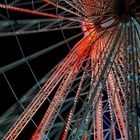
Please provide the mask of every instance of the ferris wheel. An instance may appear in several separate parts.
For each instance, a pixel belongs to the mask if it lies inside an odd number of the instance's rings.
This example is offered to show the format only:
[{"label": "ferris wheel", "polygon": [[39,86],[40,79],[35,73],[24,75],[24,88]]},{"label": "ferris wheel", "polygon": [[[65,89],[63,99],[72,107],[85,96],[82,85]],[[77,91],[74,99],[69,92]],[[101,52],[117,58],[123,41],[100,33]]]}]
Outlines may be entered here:
[{"label": "ferris wheel", "polygon": [[[3,76],[6,83],[16,101],[0,118],[0,139],[5,140],[11,140],[20,139],[19,136],[29,123],[33,123],[35,130],[31,132],[30,140],[140,140],[140,50],[140,4],[138,0],[14,0],[4,0],[0,2],[0,36],[13,36],[16,40],[20,51],[21,57],[10,63],[2,66],[0,69],[0,74]],[[55,31],[61,33],[63,37],[59,42],[50,45],[43,49],[26,56],[24,51],[20,42],[19,36],[46,33],[50,34]],[[36,76],[35,72],[30,64],[30,62],[44,55],[48,55],[52,50],[59,49],[59,46],[64,46],[69,48],[69,53],[40,80]],[[35,82],[34,86],[27,91],[24,95],[18,98],[7,76],[7,72],[12,71],[20,66],[26,64]],[[38,121],[34,117],[41,109],[42,115]],[[52,36],[51,42],[55,42],[56,38]],[[73,46],[69,42],[77,41]],[[79,31],[75,33],[75,29],[79,29]],[[70,32],[75,34],[70,36]],[[50,60],[44,60],[50,63]],[[67,37],[64,32],[68,33]],[[22,137],[23,140],[28,138]]]}]

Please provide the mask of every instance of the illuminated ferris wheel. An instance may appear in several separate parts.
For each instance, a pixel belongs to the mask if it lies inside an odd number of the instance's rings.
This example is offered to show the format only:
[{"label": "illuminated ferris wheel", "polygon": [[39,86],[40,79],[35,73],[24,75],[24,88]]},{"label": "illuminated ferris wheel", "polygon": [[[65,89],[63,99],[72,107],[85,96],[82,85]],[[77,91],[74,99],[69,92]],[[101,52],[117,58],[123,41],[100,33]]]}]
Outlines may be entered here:
[{"label": "illuminated ferris wheel", "polygon": [[[140,105],[140,5],[138,0],[14,0],[4,0],[0,2],[0,10],[2,10],[0,24],[0,36],[14,36],[18,42],[18,35],[31,34],[35,33],[59,31],[63,34],[64,39],[57,43],[26,57],[19,42],[19,47],[23,57],[16,61],[0,68],[0,73],[4,76],[7,83],[13,92],[5,73],[12,70],[16,67],[25,63],[27,64],[37,84],[27,92],[22,98],[18,99],[15,92],[13,94],[17,101],[11,108],[0,117],[0,139],[7,140],[15,140],[30,122],[34,123],[36,130],[32,133],[31,140],[140,140],[140,111],[139,113]],[[29,61],[33,60],[62,45],[66,44],[82,35],[82,38],[74,46],[70,46],[70,50],[66,57],[57,64],[42,80],[38,81],[30,65]],[[46,101],[48,102],[43,115],[38,125],[33,118],[35,114],[39,111],[42,106]],[[63,30],[64,31],[73,32],[73,29],[81,28],[81,32],[71,37],[65,37]],[[10,16],[13,12],[14,18]],[[19,16],[20,14],[24,14],[24,16]],[[20,107],[24,110],[21,112]]]}]

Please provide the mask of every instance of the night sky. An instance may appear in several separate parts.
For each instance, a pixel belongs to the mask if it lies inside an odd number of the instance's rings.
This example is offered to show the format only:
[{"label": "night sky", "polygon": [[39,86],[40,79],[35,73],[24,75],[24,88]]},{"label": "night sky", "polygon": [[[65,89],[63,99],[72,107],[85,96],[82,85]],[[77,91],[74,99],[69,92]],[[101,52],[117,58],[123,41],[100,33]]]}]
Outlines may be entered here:
[{"label": "night sky", "polygon": [[[21,46],[22,49],[25,57],[29,56],[30,55],[57,43],[64,40],[63,36],[61,31],[54,31],[52,32],[40,33],[36,34],[22,35],[18,35],[17,38],[14,36],[4,37],[0,37],[0,67],[2,67],[6,65],[16,61],[22,58],[23,58],[19,45]],[[5,72],[5,74],[13,90],[18,98],[19,99],[31,88],[36,84],[36,82],[26,62],[23,64],[9,71]],[[68,54],[69,50],[67,44],[63,44],[65,45],[60,46],[56,49],[52,50],[52,51],[41,56],[40,57],[33,60],[29,61],[30,66],[38,81],[61,60]],[[0,116],[10,107],[16,102],[16,100],[3,74],[1,72],[0,77],[0,92],[1,90],[0,99]],[[32,132],[35,128],[32,122],[30,122],[25,129],[21,134],[18,139],[29,139],[30,136]],[[74,30],[70,30],[64,31],[65,37],[66,38],[68,38],[81,32],[81,29],[72,29]],[[37,122],[38,123],[42,115],[42,111],[36,114],[34,118],[35,122]],[[70,42],[69,41],[69,46],[72,48],[77,41],[79,40],[82,36]],[[19,44],[18,43],[19,40]]]}]

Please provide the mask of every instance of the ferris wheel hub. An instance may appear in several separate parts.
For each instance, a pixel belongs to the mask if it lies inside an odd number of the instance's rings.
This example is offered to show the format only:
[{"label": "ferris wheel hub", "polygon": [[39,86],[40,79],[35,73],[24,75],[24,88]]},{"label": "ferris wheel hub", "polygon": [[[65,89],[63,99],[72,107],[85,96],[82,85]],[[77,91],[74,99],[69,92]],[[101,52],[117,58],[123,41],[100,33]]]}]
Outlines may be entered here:
[{"label": "ferris wheel hub", "polygon": [[124,12],[126,8],[126,4],[125,4],[124,0],[113,0],[112,5],[112,9],[113,7],[114,13],[115,13],[119,15],[122,15]]}]

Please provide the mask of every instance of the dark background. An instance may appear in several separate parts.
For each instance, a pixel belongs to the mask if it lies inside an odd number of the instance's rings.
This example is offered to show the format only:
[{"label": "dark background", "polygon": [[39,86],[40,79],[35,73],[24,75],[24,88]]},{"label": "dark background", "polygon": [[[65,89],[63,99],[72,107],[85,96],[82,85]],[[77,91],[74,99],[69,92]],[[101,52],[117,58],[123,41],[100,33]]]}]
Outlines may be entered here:
[{"label": "dark background", "polygon": [[[23,58],[19,45],[21,46],[22,49],[25,57],[26,57],[39,51],[64,40],[63,36],[61,31],[50,31],[52,32],[40,33],[30,34],[26,35],[10,36],[4,37],[0,37],[0,67],[3,67],[20,59]],[[4,73],[6,76],[10,84],[18,99],[19,99],[31,88],[36,84],[36,82],[27,64],[28,63],[25,63]],[[29,62],[34,74],[36,77],[38,81],[48,72],[60,61],[67,55],[69,51],[69,47],[65,44],[41,56],[30,61]],[[0,116],[16,102],[16,100],[3,74],[1,72],[0,77]],[[32,133],[35,129],[36,128],[32,122],[30,122],[25,128],[18,138],[19,139],[24,140],[24,139],[28,140],[32,134]],[[66,39],[81,32],[81,29],[74,29],[70,30],[67,30],[63,31]],[[44,107],[34,116],[34,121],[38,124],[45,111],[43,111],[45,107]],[[30,19],[38,18],[39,17],[31,16],[32,17],[25,15],[27,14],[20,14],[19,13],[18,18],[24,18],[24,16]],[[71,49],[82,36],[68,43]],[[10,14],[11,19],[15,19],[15,17],[16,13],[12,12]],[[6,14],[6,11],[3,10],[2,12]],[[19,40],[19,44],[18,43]]]},{"label": "dark background", "polygon": [[[26,57],[36,52],[51,46],[52,45],[64,40],[61,31],[56,31],[52,32],[42,33],[37,34],[23,35],[19,35],[18,38],[19,41],[25,56]],[[41,56],[30,61],[29,62],[30,65],[37,79],[39,80],[61,60],[63,59],[66,54],[68,54],[69,50],[67,44],[65,44]],[[19,97],[29,90],[32,86],[36,83],[32,74],[27,64],[25,63],[5,73],[9,81],[18,97]],[[23,58],[15,36],[11,36],[9,37],[0,37],[0,66],[2,67],[13,62]],[[0,86],[1,92],[0,97],[4,103],[6,101],[8,104],[3,107],[3,103],[0,107],[1,108],[0,115],[14,99],[13,100],[13,95],[7,95],[10,91],[8,87],[6,86],[7,84],[2,74],[0,74],[0,79],[1,83]],[[80,30],[76,29],[71,32],[70,30],[64,31],[65,35],[66,39],[67,38],[76,34],[80,32]],[[70,42],[69,45],[72,47],[78,40],[78,39]]]}]

